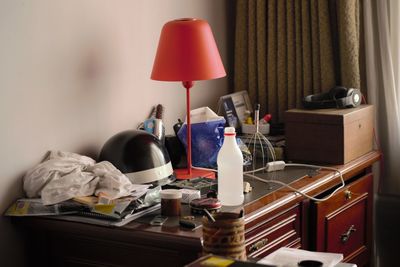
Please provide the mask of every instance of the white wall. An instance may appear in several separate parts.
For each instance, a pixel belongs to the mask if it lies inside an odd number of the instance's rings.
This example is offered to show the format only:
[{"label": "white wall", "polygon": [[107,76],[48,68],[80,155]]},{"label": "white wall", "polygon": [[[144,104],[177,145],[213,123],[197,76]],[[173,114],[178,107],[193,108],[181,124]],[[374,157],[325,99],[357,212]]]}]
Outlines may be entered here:
[{"label": "white wall", "polygon": [[[95,157],[106,140],[117,132],[134,127],[148,115],[152,106],[159,103],[163,104],[166,110],[165,119],[168,133],[172,133],[172,126],[178,118],[185,118],[185,91],[180,84],[153,81],[149,78],[161,28],[167,20],[184,17],[198,17],[208,20],[212,28],[225,65],[228,55],[226,0],[222,1],[206,0],[57,0],[0,0],[0,167],[0,213],[4,211],[14,200],[22,195],[22,176],[25,171],[39,162],[48,150],[56,149],[80,153]],[[24,261],[21,238],[7,218],[0,218],[0,266],[21,266]],[[227,77],[219,80],[197,82],[191,92],[192,108],[207,106],[215,108],[218,97],[227,93],[228,89]]]}]

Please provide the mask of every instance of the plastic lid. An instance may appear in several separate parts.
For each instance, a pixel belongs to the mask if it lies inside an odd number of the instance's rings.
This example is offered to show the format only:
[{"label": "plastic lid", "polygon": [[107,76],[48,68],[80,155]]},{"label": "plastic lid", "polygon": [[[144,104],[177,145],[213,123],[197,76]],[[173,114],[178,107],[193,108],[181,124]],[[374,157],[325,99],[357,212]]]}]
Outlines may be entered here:
[{"label": "plastic lid", "polygon": [[165,189],[160,192],[160,195],[161,199],[178,199],[182,198],[182,192],[177,189]]},{"label": "plastic lid", "polygon": [[235,132],[235,128],[233,127],[226,127],[225,126],[224,133],[229,133],[234,134]]}]

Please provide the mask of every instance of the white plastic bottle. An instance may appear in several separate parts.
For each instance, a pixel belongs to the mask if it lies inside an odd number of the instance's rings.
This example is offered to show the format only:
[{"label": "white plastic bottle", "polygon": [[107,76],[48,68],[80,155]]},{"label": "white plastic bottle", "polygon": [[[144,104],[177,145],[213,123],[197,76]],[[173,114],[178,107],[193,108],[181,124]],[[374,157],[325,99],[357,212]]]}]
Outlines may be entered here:
[{"label": "white plastic bottle", "polygon": [[244,199],[243,188],[243,156],[236,142],[236,135],[234,127],[226,127],[224,131],[224,141],[217,158],[218,172],[218,198],[221,202],[222,205],[231,206],[241,205]]}]

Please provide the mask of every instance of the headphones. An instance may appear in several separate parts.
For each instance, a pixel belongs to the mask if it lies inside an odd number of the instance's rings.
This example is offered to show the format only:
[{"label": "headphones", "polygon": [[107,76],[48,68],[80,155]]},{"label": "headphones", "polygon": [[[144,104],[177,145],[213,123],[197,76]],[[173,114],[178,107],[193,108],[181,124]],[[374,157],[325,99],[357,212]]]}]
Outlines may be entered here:
[{"label": "headphones", "polygon": [[350,108],[360,106],[362,97],[360,89],[351,88],[347,88],[340,86],[336,86],[327,92],[319,94],[311,95],[307,96],[303,98],[303,104],[304,108],[312,109],[335,108]]}]

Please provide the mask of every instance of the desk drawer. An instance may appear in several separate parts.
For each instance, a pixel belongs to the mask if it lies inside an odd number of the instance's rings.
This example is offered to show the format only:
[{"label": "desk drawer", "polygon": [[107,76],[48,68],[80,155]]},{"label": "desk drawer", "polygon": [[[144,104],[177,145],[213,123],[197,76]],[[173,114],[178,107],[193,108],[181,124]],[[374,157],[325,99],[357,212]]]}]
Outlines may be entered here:
[{"label": "desk drawer", "polygon": [[[317,251],[323,251],[335,253],[342,253],[344,256],[344,261],[350,261],[362,266],[365,259],[369,257],[370,240],[368,238],[371,234],[372,229],[371,224],[372,200],[372,175],[369,174],[348,185],[337,193],[330,199],[324,202],[315,203],[316,223],[316,229],[315,238]],[[354,262],[360,260],[360,262]]]},{"label": "desk drawer", "polygon": [[46,251],[46,255],[49,260],[48,264],[31,265],[34,266],[41,266],[84,267],[95,266],[100,267],[105,266],[120,267],[143,266],[160,266],[167,267],[182,266],[198,257],[197,252],[193,251],[184,251],[175,249],[172,244],[170,248],[157,247],[156,243],[152,246],[148,246],[143,244],[132,242],[133,243],[104,240],[100,237],[98,238],[90,238],[73,235],[55,234],[50,236],[48,242],[50,248]]},{"label": "desk drawer", "polygon": [[358,250],[364,247],[366,242],[365,235],[366,226],[365,223],[367,200],[367,196],[360,198],[356,201],[340,210],[326,216],[326,251],[332,252],[343,253],[345,257]]},{"label": "desk drawer", "polygon": [[252,257],[262,257],[267,255],[277,249],[284,246],[294,247],[298,248],[301,247],[300,242],[301,241],[300,236],[300,210],[299,205],[270,220],[266,220],[248,230],[245,235],[246,239],[246,248],[247,256]]}]

